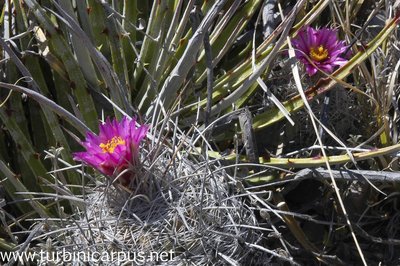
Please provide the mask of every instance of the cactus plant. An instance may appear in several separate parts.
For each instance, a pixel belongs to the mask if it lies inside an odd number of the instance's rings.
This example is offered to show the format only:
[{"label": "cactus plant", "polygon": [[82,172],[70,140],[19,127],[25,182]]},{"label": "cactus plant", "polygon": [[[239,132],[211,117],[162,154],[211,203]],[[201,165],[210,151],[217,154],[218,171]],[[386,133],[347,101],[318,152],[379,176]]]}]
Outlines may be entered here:
[{"label": "cactus plant", "polygon": [[[372,1],[314,1],[228,0],[206,1],[188,0],[130,1],[104,0],[66,1],[8,0],[2,5],[0,48],[2,54],[0,90],[0,186],[6,193],[0,192],[0,251],[58,251],[76,245],[87,252],[104,251],[116,243],[111,251],[131,253],[140,248],[146,253],[172,251],[165,265],[203,264],[230,265],[284,262],[297,265],[319,261],[327,264],[376,262],[372,249],[367,251],[359,246],[360,237],[377,232],[364,225],[370,222],[362,213],[355,221],[342,202],[352,197],[341,192],[332,178],[334,189],[319,183],[319,189],[327,193],[319,200],[324,203],[339,202],[341,210],[332,208],[335,232],[323,225],[323,237],[317,241],[300,219],[315,221],[310,215],[293,213],[300,210],[285,201],[295,189],[286,183],[298,168],[339,167],[398,170],[398,94],[397,77],[399,67],[398,36],[399,11],[396,3],[377,1],[374,10],[365,3]],[[310,27],[324,27],[323,36],[338,32],[336,43],[323,42],[320,47],[304,47],[308,42],[298,41]],[[341,107],[328,114],[319,102],[329,92],[336,96],[336,104],[343,103],[350,111],[345,113]],[[379,186],[370,182],[370,199],[378,199],[383,194],[397,193],[397,185]],[[358,248],[357,262],[335,249],[332,243],[341,241]],[[135,122],[146,125],[134,142],[126,136],[123,126],[134,128]],[[134,187],[105,177],[115,175],[135,177]],[[372,216],[384,209],[378,202],[365,208]],[[87,153],[78,153],[84,136]],[[319,131],[315,130],[317,117],[329,117],[319,124]],[[342,228],[340,216],[344,213],[347,226]],[[306,251],[310,258],[304,259],[298,247]],[[325,132],[327,144],[322,142],[320,132]],[[332,53],[333,45],[340,50],[341,55]],[[341,235],[354,234],[351,242]],[[394,239],[384,242],[389,246],[397,243]],[[398,238],[397,231],[385,238]],[[354,141],[354,135],[361,136],[362,142]],[[100,127],[100,140],[94,141]],[[115,163],[108,169],[107,159]],[[386,226],[393,227],[394,217]],[[321,142],[314,146],[316,135]],[[319,220],[327,217],[318,212]],[[333,72],[331,64],[340,67]],[[341,120],[352,121],[344,126]],[[367,20],[361,14],[371,14]],[[104,118],[111,117],[122,124]]]}]

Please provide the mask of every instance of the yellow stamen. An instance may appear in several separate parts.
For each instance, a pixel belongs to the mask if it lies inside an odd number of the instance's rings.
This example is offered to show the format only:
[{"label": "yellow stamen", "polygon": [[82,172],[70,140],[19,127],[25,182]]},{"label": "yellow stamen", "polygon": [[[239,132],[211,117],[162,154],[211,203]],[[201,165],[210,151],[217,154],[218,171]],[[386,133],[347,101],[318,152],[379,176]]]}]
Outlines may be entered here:
[{"label": "yellow stamen", "polygon": [[329,54],[327,49],[325,49],[321,44],[320,46],[316,48],[312,47],[310,49],[310,54],[309,54],[311,58],[312,59],[318,62],[320,62],[326,59],[326,57],[327,59]]},{"label": "yellow stamen", "polygon": [[113,138],[106,143],[102,143],[98,146],[102,149],[103,153],[113,153],[115,149],[118,145],[125,145],[125,140],[124,140],[120,137],[114,136]]}]

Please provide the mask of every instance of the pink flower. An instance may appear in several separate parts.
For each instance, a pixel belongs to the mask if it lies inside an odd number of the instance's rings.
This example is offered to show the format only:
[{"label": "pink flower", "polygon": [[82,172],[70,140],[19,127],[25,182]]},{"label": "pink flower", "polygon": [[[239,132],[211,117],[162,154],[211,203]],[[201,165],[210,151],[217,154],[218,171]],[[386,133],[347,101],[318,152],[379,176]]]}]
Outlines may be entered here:
[{"label": "pink flower", "polygon": [[326,28],[316,29],[308,26],[299,32],[296,38],[291,41],[296,50],[295,52],[296,56],[305,66],[307,73],[311,76],[317,73],[318,69],[320,69],[330,74],[336,66],[343,66],[347,61],[349,61],[339,56],[348,48],[343,41],[339,41],[336,34],[338,30],[335,30]]},{"label": "pink flower", "polygon": [[[74,160],[80,161],[95,168],[105,175],[111,176],[115,176],[131,166],[135,166],[138,162],[139,148],[140,141],[146,136],[148,129],[148,125],[143,125],[137,128],[135,124],[136,120],[125,117],[119,122],[115,119],[111,122],[109,118],[107,118],[105,123],[99,126],[100,131],[98,136],[90,132],[86,136],[86,140],[81,143],[86,149],[86,152],[80,152],[74,153]],[[127,185],[133,173],[127,173],[122,176],[122,183]]]}]

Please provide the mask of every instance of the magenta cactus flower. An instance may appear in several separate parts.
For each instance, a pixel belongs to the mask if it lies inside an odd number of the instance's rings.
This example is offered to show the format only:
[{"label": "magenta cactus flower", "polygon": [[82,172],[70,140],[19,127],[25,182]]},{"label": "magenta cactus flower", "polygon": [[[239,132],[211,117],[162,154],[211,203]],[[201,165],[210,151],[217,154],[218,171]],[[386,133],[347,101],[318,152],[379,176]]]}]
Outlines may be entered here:
[{"label": "magenta cactus flower", "polygon": [[320,69],[328,73],[331,73],[335,67],[344,65],[348,60],[340,56],[348,48],[343,41],[339,41],[337,37],[337,30],[325,28],[317,29],[316,30],[309,26],[300,31],[295,39],[292,40],[293,47],[296,49],[295,53],[297,58],[303,63],[309,76],[311,76],[317,73],[318,69]]},{"label": "magenta cactus flower", "polygon": [[[141,141],[146,135],[148,129],[148,125],[142,125],[139,127],[135,127],[136,119],[131,119],[127,117],[123,117],[119,123],[115,118],[112,122],[108,117],[105,122],[99,126],[99,134],[98,136],[90,132],[87,133],[85,141],[80,143],[86,148],[86,152],[80,152],[74,153],[74,160],[80,161],[98,170],[102,173],[109,176],[116,176],[123,171],[137,164],[139,155],[139,145]],[[125,185],[129,184],[132,173],[126,172],[128,173],[122,175],[120,182]]]}]

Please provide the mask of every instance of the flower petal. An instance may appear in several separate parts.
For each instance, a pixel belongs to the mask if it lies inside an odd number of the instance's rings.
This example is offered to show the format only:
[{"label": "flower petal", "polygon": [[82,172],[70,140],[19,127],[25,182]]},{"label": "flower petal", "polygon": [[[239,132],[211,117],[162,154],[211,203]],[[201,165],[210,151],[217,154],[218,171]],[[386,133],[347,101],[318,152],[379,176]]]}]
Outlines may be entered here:
[{"label": "flower petal", "polygon": [[307,73],[310,75],[308,76],[312,76],[317,73],[318,70],[313,66],[310,64],[306,64],[308,65],[305,65]]},{"label": "flower petal", "polygon": [[99,134],[98,136],[90,132],[86,134],[86,140],[81,143],[86,150],[85,152],[78,152],[73,154],[74,160],[83,162],[84,163],[95,168],[106,175],[110,175],[117,174],[127,169],[130,163],[135,163],[138,155],[140,141],[147,135],[148,125],[143,125],[136,128],[136,119],[131,119],[128,117],[123,117],[119,123],[117,119],[110,120],[108,116],[106,121],[99,125]]},{"label": "flower petal", "polygon": [[[327,28],[315,29],[307,25],[304,29],[300,30],[296,38],[292,41],[293,45],[296,49],[295,54],[298,59],[303,63],[308,74],[311,76],[317,73],[318,69],[330,73],[333,71],[335,66],[341,66],[347,62],[347,60],[339,56],[348,49],[343,40],[342,42],[337,39],[337,30]],[[309,61],[312,60],[313,64]]]}]

